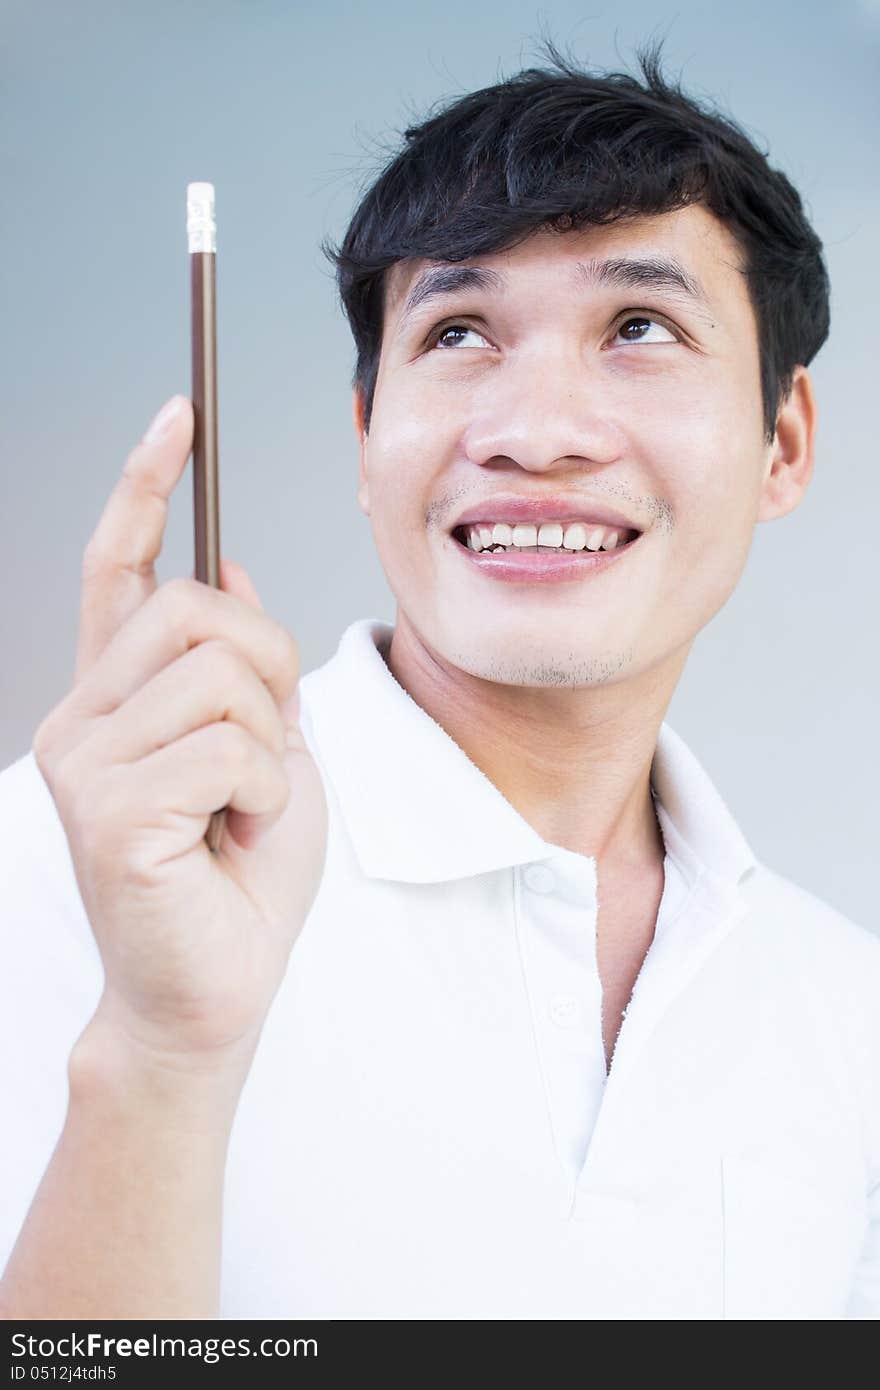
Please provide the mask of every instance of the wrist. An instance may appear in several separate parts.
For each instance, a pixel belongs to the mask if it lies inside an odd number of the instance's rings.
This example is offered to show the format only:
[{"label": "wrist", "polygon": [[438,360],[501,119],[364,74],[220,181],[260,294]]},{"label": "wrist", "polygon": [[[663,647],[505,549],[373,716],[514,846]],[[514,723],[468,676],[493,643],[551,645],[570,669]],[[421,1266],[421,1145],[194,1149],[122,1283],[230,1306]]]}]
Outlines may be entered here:
[{"label": "wrist", "polygon": [[91,1099],[97,1094],[149,1111],[153,1106],[164,1111],[175,1109],[201,1126],[208,1120],[231,1124],[258,1040],[256,1036],[236,1048],[195,1053],[179,1050],[146,1036],[124,1019],[120,1011],[104,998],[72,1048],[67,1071],[72,1098]]}]

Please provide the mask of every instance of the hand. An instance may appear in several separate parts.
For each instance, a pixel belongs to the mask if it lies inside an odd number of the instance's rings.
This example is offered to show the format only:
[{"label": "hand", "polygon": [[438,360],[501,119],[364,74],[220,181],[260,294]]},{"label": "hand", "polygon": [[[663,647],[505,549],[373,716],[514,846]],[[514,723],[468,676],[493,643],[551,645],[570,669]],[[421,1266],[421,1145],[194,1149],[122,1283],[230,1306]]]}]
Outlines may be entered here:
[{"label": "hand", "polygon": [[[224,559],[219,590],[188,577],[157,584],[155,569],[168,516],[168,500],[192,450],[193,414],[190,400],[179,396],[180,410],[161,439],[141,441],[129,455],[84,555],[77,664],[73,687],[40,725],[32,742],[36,761],[53,797],[68,840],[79,889],[105,968],[105,988],[94,1022],[118,1038],[181,1067],[218,1064],[252,1049],[286,968],[290,951],[318,892],[326,856],[327,808],[321,777],[303,739],[296,710],[281,709],[298,688],[300,653],[291,634],[265,613],[246,571]],[[211,812],[228,805],[223,840],[214,855],[204,839]]]}]

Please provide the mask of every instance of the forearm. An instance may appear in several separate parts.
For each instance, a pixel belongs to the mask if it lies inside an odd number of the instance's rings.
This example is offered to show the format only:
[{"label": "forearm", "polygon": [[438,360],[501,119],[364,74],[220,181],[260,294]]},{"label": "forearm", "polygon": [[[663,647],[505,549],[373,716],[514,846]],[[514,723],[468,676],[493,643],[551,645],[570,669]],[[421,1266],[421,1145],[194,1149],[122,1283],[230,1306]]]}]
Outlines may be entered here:
[{"label": "forearm", "polygon": [[106,1038],[97,1041],[87,1030],[75,1048],[68,1067],[70,1094],[65,1125],[0,1283],[0,1314],[5,1318],[38,1319],[209,1318],[218,1316],[224,1174],[229,1135],[245,1072],[189,1072],[136,1057]]}]

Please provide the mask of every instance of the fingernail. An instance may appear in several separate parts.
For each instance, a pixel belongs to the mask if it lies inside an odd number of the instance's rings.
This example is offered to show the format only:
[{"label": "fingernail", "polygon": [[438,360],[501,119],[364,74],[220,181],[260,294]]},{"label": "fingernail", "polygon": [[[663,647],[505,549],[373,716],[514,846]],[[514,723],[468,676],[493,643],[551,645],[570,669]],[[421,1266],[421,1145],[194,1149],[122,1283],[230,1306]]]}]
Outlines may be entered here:
[{"label": "fingernail", "polygon": [[164,437],[173,421],[179,414],[182,402],[182,396],[174,395],[162,408],[154,418],[144,436],[145,442],[155,443]]}]

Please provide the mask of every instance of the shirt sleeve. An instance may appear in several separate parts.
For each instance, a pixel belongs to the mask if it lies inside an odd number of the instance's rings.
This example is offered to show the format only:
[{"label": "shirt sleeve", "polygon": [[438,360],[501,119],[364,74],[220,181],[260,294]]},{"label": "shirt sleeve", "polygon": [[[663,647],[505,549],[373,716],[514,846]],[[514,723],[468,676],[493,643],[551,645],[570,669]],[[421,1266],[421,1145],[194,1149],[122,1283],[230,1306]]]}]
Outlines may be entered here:
[{"label": "shirt sleeve", "polygon": [[31,751],[0,772],[0,881],[3,885],[0,937],[3,946],[0,973],[0,1104],[2,1108],[4,1140],[0,1150],[0,1272],[5,1266],[64,1125],[68,1099],[67,1064],[74,1043],[95,1011],[103,985],[103,967],[79,893],[65,832],[50,792]]}]

